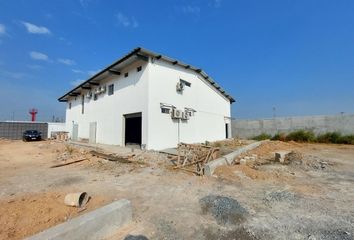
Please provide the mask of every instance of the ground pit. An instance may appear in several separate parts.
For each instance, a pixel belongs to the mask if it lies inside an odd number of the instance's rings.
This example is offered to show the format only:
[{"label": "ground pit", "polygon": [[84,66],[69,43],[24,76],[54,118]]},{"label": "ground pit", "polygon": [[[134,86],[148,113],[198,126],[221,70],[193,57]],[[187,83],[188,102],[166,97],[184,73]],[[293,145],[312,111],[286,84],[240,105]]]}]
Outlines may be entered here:
[{"label": "ground pit", "polygon": [[[115,234],[106,239],[354,239],[354,210],[351,203],[354,198],[354,146],[343,145],[288,143],[273,141],[268,142],[242,156],[257,156],[255,160],[244,165],[236,164],[217,168],[212,177],[196,176],[190,173],[175,169],[166,155],[159,152],[116,149],[116,153],[122,150],[122,155],[130,157],[131,163],[114,162],[90,155],[90,149],[55,141],[29,142],[0,140],[0,239],[22,239],[52,226],[116,200],[126,198],[132,202],[133,210],[133,222],[123,229],[118,229]],[[91,198],[85,210],[64,205],[64,198],[67,193],[87,191]],[[274,152],[282,150],[296,152],[286,165],[274,161]],[[237,140],[230,142],[209,143],[228,150],[245,145]],[[78,160],[83,161],[55,168],[51,166]]]}]

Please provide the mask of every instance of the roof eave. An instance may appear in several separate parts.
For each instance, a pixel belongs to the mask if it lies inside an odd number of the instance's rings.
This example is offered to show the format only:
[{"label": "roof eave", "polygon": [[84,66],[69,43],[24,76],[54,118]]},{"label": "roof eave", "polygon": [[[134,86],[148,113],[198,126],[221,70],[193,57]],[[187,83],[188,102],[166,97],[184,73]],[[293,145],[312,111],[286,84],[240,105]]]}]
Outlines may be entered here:
[{"label": "roof eave", "polygon": [[132,56],[140,53],[148,56],[153,57],[159,60],[161,59],[171,63],[175,65],[178,65],[187,69],[194,71],[201,76],[208,82],[216,89],[225,97],[230,100],[231,105],[236,100],[219,86],[216,83],[210,76],[200,68],[190,65],[169,57],[151,51],[140,47],[138,47],[123,57],[117,60],[104,69],[94,75],[87,80],[68,92],[58,99],[59,102],[67,102],[68,100],[63,98],[65,98],[71,93],[81,88],[92,81],[97,77],[109,70],[120,63],[124,62],[126,60]]}]

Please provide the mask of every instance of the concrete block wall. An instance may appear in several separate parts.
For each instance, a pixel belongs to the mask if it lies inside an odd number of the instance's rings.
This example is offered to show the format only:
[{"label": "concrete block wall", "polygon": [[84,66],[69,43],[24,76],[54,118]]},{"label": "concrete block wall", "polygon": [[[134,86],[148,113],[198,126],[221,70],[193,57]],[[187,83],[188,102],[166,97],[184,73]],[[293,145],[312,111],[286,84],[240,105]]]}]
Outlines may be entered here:
[{"label": "concrete block wall", "polygon": [[272,135],[279,133],[288,133],[297,130],[303,129],[308,130],[312,130],[316,134],[320,134],[328,132],[332,132],[336,131],[345,134],[354,134],[354,115],[330,115],[328,116],[313,116],[291,117],[282,117],[272,119],[268,119],[248,120],[236,119],[232,121],[232,133],[233,137],[242,138],[249,138],[265,133]]},{"label": "concrete block wall", "polygon": [[0,122],[0,138],[15,139],[22,139],[23,132],[27,130],[37,130],[41,132],[42,138],[47,138],[48,132],[48,123],[36,122]]}]

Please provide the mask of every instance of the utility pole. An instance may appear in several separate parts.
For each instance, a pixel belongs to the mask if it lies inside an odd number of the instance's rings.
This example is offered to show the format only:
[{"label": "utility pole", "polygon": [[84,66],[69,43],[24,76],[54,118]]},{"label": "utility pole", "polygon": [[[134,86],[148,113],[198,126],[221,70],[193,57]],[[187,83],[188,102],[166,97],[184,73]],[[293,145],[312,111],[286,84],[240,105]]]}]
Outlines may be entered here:
[{"label": "utility pole", "polygon": [[273,117],[275,120],[276,116],[276,107],[273,107]]}]

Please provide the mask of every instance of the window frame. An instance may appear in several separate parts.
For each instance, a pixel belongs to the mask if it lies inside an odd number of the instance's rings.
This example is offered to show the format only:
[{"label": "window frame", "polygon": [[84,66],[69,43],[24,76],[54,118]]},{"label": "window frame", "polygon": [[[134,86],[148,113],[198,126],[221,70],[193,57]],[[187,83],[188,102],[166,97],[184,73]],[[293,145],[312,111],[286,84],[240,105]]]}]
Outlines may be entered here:
[{"label": "window frame", "polygon": [[108,86],[108,96],[110,96],[114,94],[114,83],[110,84]]},{"label": "window frame", "polygon": [[81,98],[81,114],[84,114],[85,110],[85,105],[84,107],[85,103],[85,95],[82,95]]}]

